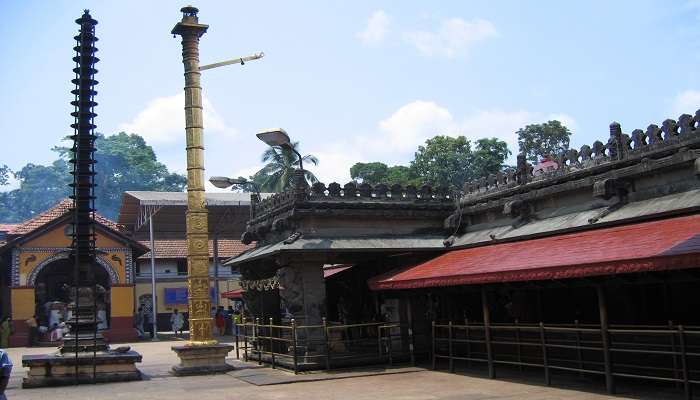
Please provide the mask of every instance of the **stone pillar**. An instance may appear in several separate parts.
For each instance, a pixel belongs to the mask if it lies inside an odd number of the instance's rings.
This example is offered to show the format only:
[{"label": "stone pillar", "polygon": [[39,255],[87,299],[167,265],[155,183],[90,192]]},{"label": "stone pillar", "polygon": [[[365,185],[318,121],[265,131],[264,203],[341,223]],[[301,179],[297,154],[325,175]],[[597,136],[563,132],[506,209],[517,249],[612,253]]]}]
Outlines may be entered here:
[{"label": "stone pillar", "polygon": [[188,295],[190,339],[187,346],[176,346],[172,349],[177,353],[181,361],[180,365],[174,366],[172,371],[177,375],[187,375],[226,371],[231,369],[225,362],[225,356],[233,347],[218,344],[212,337],[212,329],[208,250],[208,216],[205,199],[204,178],[204,162],[202,100],[199,65],[199,38],[207,31],[208,25],[199,24],[197,14],[199,10],[193,6],[182,7],[183,19],[172,29],[172,34],[182,36],[182,51],[185,81],[185,99],[188,203],[186,219],[188,274]]},{"label": "stone pillar", "polygon": [[322,323],[322,318],[326,316],[325,281],[323,275],[323,271],[322,264],[310,262],[296,262],[288,266],[283,267],[278,270],[278,275],[280,283],[280,297],[282,310],[288,312],[296,320],[298,325],[318,325]]}]

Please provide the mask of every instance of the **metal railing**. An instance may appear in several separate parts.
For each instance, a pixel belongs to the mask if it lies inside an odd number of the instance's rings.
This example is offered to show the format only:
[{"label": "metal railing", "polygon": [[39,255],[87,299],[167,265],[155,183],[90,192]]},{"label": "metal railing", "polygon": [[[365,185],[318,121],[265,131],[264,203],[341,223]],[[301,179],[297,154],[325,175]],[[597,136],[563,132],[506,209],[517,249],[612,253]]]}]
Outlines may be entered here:
[{"label": "metal railing", "polygon": [[233,324],[236,358],[270,364],[272,368],[282,367],[293,370],[295,374],[302,370],[315,369],[329,369],[356,364],[386,363],[390,365],[399,360],[415,362],[412,329],[399,323],[372,323],[342,324],[330,323],[324,318],[321,325],[298,325],[293,318],[288,325],[274,324],[272,318],[265,323],[257,319]]},{"label": "metal railing", "polygon": [[607,329],[599,325],[581,324],[525,324],[519,323],[486,325],[467,321],[457,324],[450,321],[446,323],[432,322],[432,368],[437,369],[439,360],[447,360],[449,371],[454,372],[456,361],[463,361],[469,366],[473,363],[485,363],[488,367],[490,376],[495,378],[495,366],[500,365],[510,365],[522,370],[526,367],[542,368],[546,385],[551,385],[551,371],[556,370],[604,376],[614,392],[614,378],[628,378],[654,381],[671,382],[683,389],[686,399],[692,399],[692,384],[700,384],[700,327],[695,326],[687,327],[670,323],[666,325],[610,325]]}]

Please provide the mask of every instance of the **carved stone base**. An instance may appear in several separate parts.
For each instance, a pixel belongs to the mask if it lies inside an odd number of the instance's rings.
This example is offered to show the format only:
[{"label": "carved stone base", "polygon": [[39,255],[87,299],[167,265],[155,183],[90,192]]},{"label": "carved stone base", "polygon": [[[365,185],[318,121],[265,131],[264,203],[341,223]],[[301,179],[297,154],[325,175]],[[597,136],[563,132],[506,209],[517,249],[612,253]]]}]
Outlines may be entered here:
[{"label": "carved stone base", "polygon": [[75,353],[57,354],[25,355],[22,359],[22,365],[29,368],[27,375],[23,380],[22,388],[31,388],[53,386],[71,385],[77,383],[100,383],[142,380],[141,372],[136,368],[135,363],[140,362],[142,358],[140,354],[133,351],[128,351],[123,353],[113,352],[98,352],[94,360],[92,359],[93,352],[79,353],[77,358],[78,374],[76,379],[76,360]]},{"label": "carved stone base", "polygon": [[225,362],[226,355],[235,348],[231,345],[219,344],[214,345],[180,346],[173,346],[172,350],[177,354],[180,359],[180,364],[172,367],[172,373],[177,376],[201,375],[228,372],[234,368]]}]

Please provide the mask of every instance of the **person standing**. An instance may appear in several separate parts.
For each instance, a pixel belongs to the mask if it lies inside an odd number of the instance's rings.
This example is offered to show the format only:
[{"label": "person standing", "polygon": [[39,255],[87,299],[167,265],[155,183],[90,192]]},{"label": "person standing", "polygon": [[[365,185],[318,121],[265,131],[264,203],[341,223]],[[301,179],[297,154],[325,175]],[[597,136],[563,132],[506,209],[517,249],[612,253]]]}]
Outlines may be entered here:
[{"label": "person standing", "polygon": [[150,334],[151,339],[155,338],[155,334],[153,324],[154,319],[153,321],[154,316],[153,315],[152,310],[148,310],[144,309],[144,321],[148,326],[148,330]]},{"label": "person standing", "polygon": [[36,315],[33,315],[33,316],[25,321],[29,329],[28,346],[28,347],[32,347],[36,342],[36,340],[38,332],[38,325],[36,317]]},{"label": "person standing", "polygon": [[220,308],[216,310],[215,321],[215,323],[219,333],[219,336],[223,336],[225,331],[225,320],[223,311],[223,307],[220,307]]},{"label": "person standing", "polygon": [[178,309],[174,309],[172,315],[171,313],[170,321],[172,329],[176,337],[177,335],[178,337],[178,331],[181,336],[182,334],[182,329],[184,325],[184,319],[183,315],[176,310]]},{"label": "person standing", "polygon": [[144,330],[144,314],[143,307],[139,307],[135,316],[134,326],[137,331],[138,336],[142,339],[145,335]]},{"label": "person standing", "polygon": [[11,332],[11,326],[10,317],[4,317],[0,322],[0,348],[4,349],[9,347],[9,339]]},{"label": "person standing", "polygon": [[7,397],[5,395],[5,390],[9,382],[11,371],[13,366],[12,362],[4,348],[0,348],[0,400],[7,400]]}]

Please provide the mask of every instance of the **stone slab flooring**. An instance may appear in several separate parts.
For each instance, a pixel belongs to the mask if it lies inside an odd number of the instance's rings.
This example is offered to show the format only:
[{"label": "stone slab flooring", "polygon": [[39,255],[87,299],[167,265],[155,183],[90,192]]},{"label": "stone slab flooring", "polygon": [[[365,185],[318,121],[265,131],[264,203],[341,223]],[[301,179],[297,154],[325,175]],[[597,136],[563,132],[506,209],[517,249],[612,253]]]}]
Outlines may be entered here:
[{"label": "stone slab flooring", "polygon": [[[6,395],[10,400],[31,399],[73,400],[78,399],[166,399],[170,400],[217,399],[275,400],[300,399],[311,400],[334,399],[370,400],[385,399],[416,400],[441,399],[450,400],[521,399],[545,400],[556,399],[638,399],[673,400],[682,398],[681,391],[667,390],[651,392],[648,387],[622,387],[618,396],[609,396],[604,394],[598,384],[566,384],[561,387],[545,387],[536,379],[514,380],[492,380],[473,375],[454,374],[408,367],[399,367],[391,369],[373,368],[351,372],[343,371],[320,372],[295,376],[291,373],[250,364],[231,373],[211,376],[173,377],[168,370],[179,360],[169,347],[182,342],[169,340],[167,341],[132,343],[132,348],[143,355],[144,362],[137,366],[145,375],[145,380],[136,382],[89,385],[35,389],[20,389],[21,379],[26,372],[21,366],[21,355],[51,352],[56,348],[11,348],[9,353],[15,365]],[[232,358],[229,363],[242,367],[241,363]]]}]

